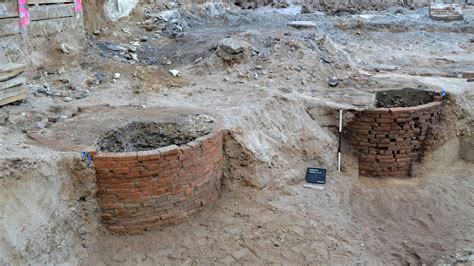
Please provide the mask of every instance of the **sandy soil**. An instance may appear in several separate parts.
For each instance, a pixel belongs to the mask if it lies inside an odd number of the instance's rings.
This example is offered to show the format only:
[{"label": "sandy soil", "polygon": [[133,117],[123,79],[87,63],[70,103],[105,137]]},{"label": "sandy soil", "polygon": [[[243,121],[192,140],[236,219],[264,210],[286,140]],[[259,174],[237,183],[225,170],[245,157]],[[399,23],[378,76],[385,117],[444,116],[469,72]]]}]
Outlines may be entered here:
[{"label": "sandy soil", "polygon": [[[195,6],[187,10],[180,10],[178,21],[185,31],[175,33],[166,22],[163,30],[147,31],[146,13],[153,14],[159,12],[148,7],[88,38],[86,43],[70,43],[76,49],[70,56],[43,46],[31,56],[35,67],[28,71],[30,95],[26,102],[0,108],[0,117],[7,117],[1,126],[0,215],[4,220],[0,228],[0,262],[4,263],[130,264],[304,264],[413,264],[461,261],[474,250],[473,164],[458,158],[458,134],[464,131],[474,114],[474,85],[458,75],[463,72],[474,72],[473,20],[446,23],[429,20],[426,9],[406,11],[404,15],[385,12],[333,17],[318,13],[306,14],[281,13],[256,12],[217,8],[217,15],[205,8]],[[68,120],[78,107],[99,104],[200,109],[222,115],[226,130],[224,191],[216,204],[182,224],[139,236],[111,236],[99,224],[93,171],[78,160],[79,153],[55,151],[32,144],[24,132],[43,129],[49,116],[58,118],[57,126]],[[336,130],[338,109],[345,109],[345,120],[351,119],[351,111],[374,106],[374,91],[407,87],[449,92],[449,99],[445,119],[435,132],[436,140],[430,142],[433,152],[428,152],[410,180],[358,178],[356,163],[350,147],[344,146],[343,173],[335,172],[337,143]],[[325,190],[303,189],[306,166],[329,167],[329,179]],[[219,40],[232,37],[245,51],[237,56],[221,54],[218,48]],[[292,20],[313,20],[318,28],[298,30],[285,25]],[[134,49],[138,60],[123,60]],[[61,94],[45,96],[45,87]],[[180,70],[179,78],[169,74],[170,69]],[[113,45],[128,46],[123,54],[118,50]],[[114,73],[120,73],[120,78],[114,79]],[[84,92],[88,97],[75,97]],[[87,123],[79,126],[87,131]]]}]

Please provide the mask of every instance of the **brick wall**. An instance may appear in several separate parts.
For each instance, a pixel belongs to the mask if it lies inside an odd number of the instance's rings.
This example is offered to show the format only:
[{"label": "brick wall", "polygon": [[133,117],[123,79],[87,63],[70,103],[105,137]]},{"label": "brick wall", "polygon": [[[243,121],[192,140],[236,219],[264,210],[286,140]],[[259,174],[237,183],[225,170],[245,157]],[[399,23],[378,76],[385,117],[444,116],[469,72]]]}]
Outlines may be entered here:
[{"label": "brick wall", "polygon": [[395,177],[406,177],[410,175],[412,163],[419,160],[421,148],[429,130],[430,126],[438,121],[440,113],[441,101],[434,102],[414,107],[380,108],[359,112],[347,127],[349,142],[358,150],[359,166],[359,175],[363,176],[378,177],[392,176]]},{"label": "brick wall", "polygon": [[138,234],[142,232],[182,221],[190,214],[212,203],[219,195],[221,183],[223,158],[222,141],[222,133],[215,131],[207,135],[180,147],[173,145],[149,151],[139,152],[113,153],[96,153],[93,158],[96,172],[98,190],[97,194],[101,207],[102,223],[114,234]]}]

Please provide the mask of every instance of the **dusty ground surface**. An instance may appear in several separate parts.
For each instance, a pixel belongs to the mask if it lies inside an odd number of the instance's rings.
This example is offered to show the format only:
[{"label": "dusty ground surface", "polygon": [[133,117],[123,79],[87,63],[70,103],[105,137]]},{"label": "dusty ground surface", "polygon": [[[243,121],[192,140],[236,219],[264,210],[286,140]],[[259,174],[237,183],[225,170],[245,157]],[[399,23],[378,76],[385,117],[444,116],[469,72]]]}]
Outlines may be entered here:
[{"label": "dusty ground surface", "polygon": [[[160,12],[152,7],[142,7],[132,16],[117,23],[112,23],[83,43],[79,41],[70,43],[75,52],[67,55],[57,50],[44,47],[30,55],[35,67],[28,71],[30,95],[26,102],[2,107],[0,111],[1,122],[0,211],[0,263],[138,264],[227,263],[324,264],[384,263],[389,264],[449,262],[468,260],[474,248],[473,164],[458,158],[458,135],[463,133],[474,114],[474,86],[459,74],[474,71],[473,20],[467,11],[465,21],[447,23],[429,20],[426,9],[376,12],[370,14],[330,17],[320,13],[298,14],[298,9],[243,11],[218,5],[205,5],[179,10],[174,20],[155,19]],[[78,107],[99,104],[194,108],[220,114],[229,133],[225,136],[225,189],[216,205],[178,225],[139,236],[111,236],[99,224],[93,170],[79,161],[79,153],[61,152],[32,144],[24,132],[41,130],[49,119],[66,123]],[[349,147],[344,146],[343,173],[334,172],[337,144],[336,131],[338,108],[346,109],[345,119],[351,119],[351,110],[374,107],[375,91],[406,87],[449,92],[446,113],[421,164],[415,168],[416,178],[404,180],[358,178],[356,162]],[[329,167],[329,179],[325,190],[303,189],[306,166]],[[318,25],[315,29],[294,29],[285,25],[292,20],[312,20]],[[235,45],[229,48],[220,45],[223,38],[232,38]],[[179,76],[170,75],[170,69],[179,70]],[[87,122],[78,127],[88,130]]]},{"label": "dusty ground surface", "polygon": [[434,101],[435,92],[430,91],[418,90],[410,88],[406,88],[398,90],[393,90],[381,91],[376,93],[376,107],[384,107],[388,108],[393,107],[407,107],[421,105],[429,103]]},{"label": "dusty ground surface", "polygon": [[78,151],[91,149],[106,152],[120,152],[149,150],[170,145],[182,145],[210,133],[214,127],[222,127],[222,118],[217,114],[209,115],[209,111],[179,108],[145,108],[141,106],[128,106],[112,107],[107,105],[79,108],[70,119],[43,129],[29,132],[30,144],[36,145],[62,151]]}]

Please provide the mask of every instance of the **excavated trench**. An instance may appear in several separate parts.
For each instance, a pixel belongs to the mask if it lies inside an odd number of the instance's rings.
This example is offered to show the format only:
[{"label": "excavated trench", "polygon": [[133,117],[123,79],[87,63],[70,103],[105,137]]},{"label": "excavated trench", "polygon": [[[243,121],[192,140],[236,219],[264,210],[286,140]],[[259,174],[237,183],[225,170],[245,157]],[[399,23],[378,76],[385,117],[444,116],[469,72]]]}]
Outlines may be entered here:
[{"label": "excavated trench", "polygon": [[380,91],[376,93],[376,100],[375,109],[358,112],[348,126],[349,131],[348,135],[349,141],[357,151],[359,171],[359,176],[380,177],[408,177],[412,175],[412,164],[419,161],[424,147],[424,143],[430,132],[431,127],[437,124],[442,110],[442,104],[440,96],[431,91],[426,91],[406,88],[401,90],[394,90]]}]

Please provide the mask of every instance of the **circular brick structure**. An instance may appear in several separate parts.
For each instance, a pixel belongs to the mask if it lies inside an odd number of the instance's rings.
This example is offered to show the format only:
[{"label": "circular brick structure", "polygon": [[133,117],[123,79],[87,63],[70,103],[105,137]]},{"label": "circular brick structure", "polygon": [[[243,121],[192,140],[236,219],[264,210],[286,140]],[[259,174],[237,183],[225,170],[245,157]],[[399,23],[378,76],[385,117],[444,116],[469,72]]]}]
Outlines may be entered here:
[{"label": "circular brick structure", "polygon": [[429,131],[430,126],[438,121],[440,113],[441,105],[440,98],[437,96],[431,99],[432,102],[416,106],[407,107],[377,108],[356,113],[355,117],[347,126],[349,141],[357,150],[359,170],[359,176],[380,177],[408,177],[411,173],[412,162],[420,161],[419,160],[424,141]]},{"label": "circular brick structure", "polygon": [[222,133],[216,128],[212,133],[180,146],[174,145],[147,151],[116,153],[108,153],[98,152],[93,157],[97,180],[98,192],[102,215],[102,222],[112,233],[125,234],[134,234],[182,221],[190,214],[214,202],[219,194],[221,183],[223,158],[222,141]]}]

